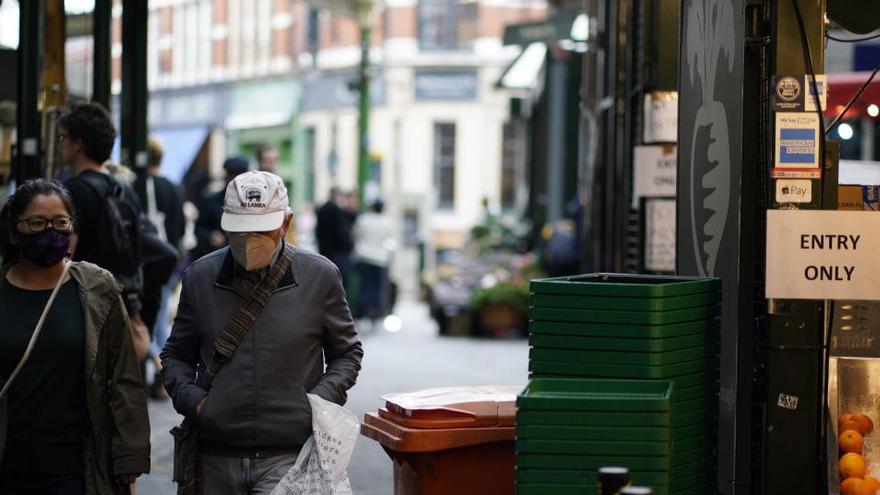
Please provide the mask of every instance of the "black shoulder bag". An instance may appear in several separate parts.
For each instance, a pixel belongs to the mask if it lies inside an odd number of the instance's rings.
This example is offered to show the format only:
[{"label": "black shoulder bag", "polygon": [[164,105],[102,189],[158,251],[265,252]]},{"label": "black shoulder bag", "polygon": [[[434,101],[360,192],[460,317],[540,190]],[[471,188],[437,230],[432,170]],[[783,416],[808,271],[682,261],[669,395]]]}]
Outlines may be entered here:
[{"label": "black shoulder bag", "polygon": [[[293,247],[286,243],[283,254],[270,271],[252,290],[246,302],[240,307],[227,324],[223,332],[214,343],[211,362],[207,364],[207,369],[201,385],[205,390],[209,390],[213,380],[221,369],[231,358],[244,337],[253,325],[255,321],[289,267],[294,253]],[[199,495],[201,491],[201,481],[197,473],[198,451],[198,429],[191,418],[186,418],[179,426],[175,426],[170,432],[174,439],[174,452],[173,481],[178,484],[177,495]]]}]

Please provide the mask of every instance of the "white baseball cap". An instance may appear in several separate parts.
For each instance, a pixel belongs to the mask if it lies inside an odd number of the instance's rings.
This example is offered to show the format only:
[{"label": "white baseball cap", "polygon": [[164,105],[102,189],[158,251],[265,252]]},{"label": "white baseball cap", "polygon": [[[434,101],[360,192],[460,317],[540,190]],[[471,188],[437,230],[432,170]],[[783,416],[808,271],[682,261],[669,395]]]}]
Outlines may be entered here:
[{"label": "white baseball cap", "polygon": [[225,195],[223,211],[221,219],[221,228],[228,232],[264,232],[276,230],[282,226],[289,204],[287,191],[281,178],[274,174],[262,171],[251,171],[239,175],[228,184]]}]

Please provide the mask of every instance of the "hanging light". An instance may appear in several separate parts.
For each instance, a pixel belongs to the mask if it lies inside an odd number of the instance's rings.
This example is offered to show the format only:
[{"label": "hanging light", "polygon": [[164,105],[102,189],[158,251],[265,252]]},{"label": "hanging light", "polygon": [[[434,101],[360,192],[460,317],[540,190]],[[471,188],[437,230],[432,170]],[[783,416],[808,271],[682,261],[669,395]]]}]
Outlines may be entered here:
[{"label": "hanging light", "polygon": [[848,140],[852,138],[854,134],[854,131],[851,125],[847,123],[842,123],[837,127],[837,132],[839,137],[844,140]]},{"label": "hanging light", "polygon": [[867,108],[867,112],[869,116],[873,117],[877,117],[880,113],[880,107],[877,106],[879,105],[874,104],[870,104]]}]

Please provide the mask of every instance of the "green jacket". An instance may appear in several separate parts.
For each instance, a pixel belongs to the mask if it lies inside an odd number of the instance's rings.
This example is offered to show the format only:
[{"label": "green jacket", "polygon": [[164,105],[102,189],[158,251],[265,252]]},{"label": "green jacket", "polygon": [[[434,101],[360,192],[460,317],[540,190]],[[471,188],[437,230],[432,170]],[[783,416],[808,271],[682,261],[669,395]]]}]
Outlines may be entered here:
[{"label": "green jacket", "polygon": [[[143,383],[139,364],[134,353],[129,320],[124,308],[119,287],[109,272],[89,263],[72,261],[69,274],[78,283],[85,319],[85,341],[86,399],[92,431],[86,442],[86,492],[90,495],[109,495],[124,493],[115,481],[116,475],[148,473],[150,466],[150,428]],[[5,452],[7,419],[7,402],[5,398],[0,403],[0,463]],[[4,282],[8,266],[0,270],[0,283]],[[0,377],[0,384],[6,380]]]}]

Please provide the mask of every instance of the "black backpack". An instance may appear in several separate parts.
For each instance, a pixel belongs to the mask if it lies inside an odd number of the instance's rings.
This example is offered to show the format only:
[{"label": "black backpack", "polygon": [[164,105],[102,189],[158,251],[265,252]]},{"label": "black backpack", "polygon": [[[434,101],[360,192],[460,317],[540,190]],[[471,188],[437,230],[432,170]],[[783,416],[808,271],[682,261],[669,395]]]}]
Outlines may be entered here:
[{"label": "black backpack", "polygon": [[101,204],[98,213],[96,229],[98,234],[95,250],[95,263],[111,272],[124,288],[124,292],[140,292],[142,288],[142,255],[139,210],[125,196],[125,189],[116,179],[108,175],[84,174],[80,177],[94,190]]}]

